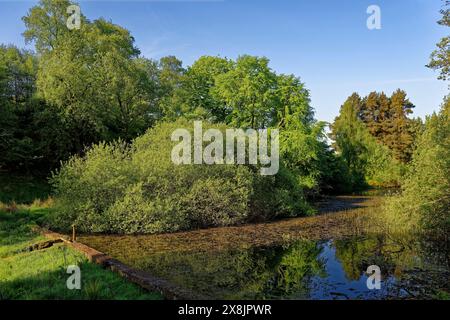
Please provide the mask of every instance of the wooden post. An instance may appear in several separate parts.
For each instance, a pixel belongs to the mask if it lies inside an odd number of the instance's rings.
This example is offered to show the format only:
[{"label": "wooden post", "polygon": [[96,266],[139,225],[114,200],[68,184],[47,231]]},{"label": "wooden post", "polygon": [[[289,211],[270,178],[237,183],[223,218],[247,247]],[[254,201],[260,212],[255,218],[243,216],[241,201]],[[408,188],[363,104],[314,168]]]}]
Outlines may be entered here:
[{"label": "wooden post", "polygon": [[72,227],[72,242],[76,242],[76,235],[75,224],[73,224]]}]

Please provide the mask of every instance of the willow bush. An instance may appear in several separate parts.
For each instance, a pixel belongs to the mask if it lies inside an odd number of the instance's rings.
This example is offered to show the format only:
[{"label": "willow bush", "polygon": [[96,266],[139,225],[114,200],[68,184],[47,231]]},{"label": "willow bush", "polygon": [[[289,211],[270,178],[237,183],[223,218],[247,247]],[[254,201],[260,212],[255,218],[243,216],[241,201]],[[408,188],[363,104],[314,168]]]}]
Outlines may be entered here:
[{"label": "willow bush", "polygon": [[[132,234],[170,232],[204,227],[233,225],[248,221],[272,219],[281,216],[293,216],[312,213],[305,200],[302,189],[288,170],[282,166],[276,176],[261,176],[259,167],[247,165],[198,165],[192,164],[176,165],[171,162],[171,151],[175,143],[171,141],[171,133],[178,128],[185,128],[192,131],[193,124],[184,120],[179,120],[173,123],[160,123],[130,144],[119,141],[114,143],[101,143],[89,149],[84,156],[74,156],[51,178],[56,194],[56,209],[49,221],[51,227],[67,231],[73,223],[80,232]],[[225,131],[225,125],[204,125],[202,129],[215,128]]]}]

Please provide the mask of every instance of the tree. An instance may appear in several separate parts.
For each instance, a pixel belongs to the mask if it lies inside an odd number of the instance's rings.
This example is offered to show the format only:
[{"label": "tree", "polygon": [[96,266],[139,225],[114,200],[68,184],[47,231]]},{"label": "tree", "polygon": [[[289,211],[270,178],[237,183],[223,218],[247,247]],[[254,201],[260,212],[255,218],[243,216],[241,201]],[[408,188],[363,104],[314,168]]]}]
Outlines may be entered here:
[{"label": "tree", "polygon": [[32,53],[24,50],[20,50],[13,46],[6,46],[2,45],[0,48],[0,146],[0,166],[5,166],[10,167],[14,162],[19,163],[23,160],[28,160],[33,146],[28,139],[23,136],[18,136],[20,128],[19,123],[18,113],[27,108],[34,93],[34,80],[36,73],[36,60]]},{"label": "tree", "polygon": [[3,103],[11,103],[17,106],[29,100],[35,92],[35,81],[37,66],[37,59],[30,51],[20,50],[13,46],[8,46],[0,45],[0,98]]},{"label": "tree", "polygon": [[54,108],[46,104],[43,100],[36,97],[36,87],[35,82],[37,70],[37,57],[31,52],[11,46],[0,46],[0,165],[10,170],[35,171],[40,170],[47,171],[69,156],[71,146],[70,141],[70,132]]},{"label": "tree", "polygon": [[186,70],[181,66],[181,62],[174,57],[166,57],[164,61],[160,63],[161,82],[165,97],[162,102],[163,114],[164,119],[173,120],[181,116],[191,119],[203,119],[212,122],[224,122],[230,110],[226,108],[226,104],[213,92],[216,84],[216,77],[229,71],[232,67],[233,63],[229,60],[224,58],[208,56],[202,56],[191,65]]},{"label": "tree", "polygon": [[383,215],[384,222],[394,226],[396,230],[413,231],[431,231],[433,236],[447,238],[450,233],[450,218],[448,209],[450,205],[450,198],[448,190],[450,189],[450,101],[447,96],[439,113],[434,114],[427,118],[424,132],[419,136],[408,172],[402,186],[402,195],[394,199]]},{"label": "tree", "polygon": [[410,131],[410,125],[411,121],[408,117],[412,112],[413,105],[406,96],[406,92],[399,89],[393,93],[390,99],[391,102],[390,107],[390,114],[391,116],[386,122],[385,136],[383,138],[383,143],[389,147],[393,152],[396,158],[404,163],[409,162],[411,155],[411,146],[413,143],[413,137]]},{"label": "tree", "polygon": [[218,97],[226,103],[226,107],[231,110],[230,114],[227,119],[227,122],[238,127],[261,128],[269,127],[274,124],[275,105],[274,94],[276,87],[276,75],[268,66],[269,60],[266,58],[262,58],[245,55],[239,57],[236,62],[234,67],[229,72],[217,76],[214,92]]},{"label": "tree", "polygon": [[271,118],[280,131],[280,153],[282,161],[285,167],[288,168],[295,177],[301,187],[311,195],[320,191],[321,183],[325,175],[326,170],[323,166],[323,161],[328,147],[324,141],[325,136],[324,131],[325,123],[321,122],[315,122],[313,109],[310,105],[310,99],[308,91],[298,77],[291,75],[282,75],[277,75],[276,88],[274,92],[274,106],[273,110],[274,114]]},{"label": "tree", "polygon": [[365,123],[368,128],[370,133],[374,136],[378,135],[380,130],[379,125],[380,106],[379,105],[379,94],[376,92],[371,92],[367,97],[363,98],[362,104],[360,106],[360,112],[357,111],[358,117]]},{"label": "tree", "polygon": [[370,133],[377,141],[391,149],[397,160],[406,163],[410,160],[414,138],[414,126],[411,119],[408,117],[412,112],[414,106],[408,99],[405,91],[399,89],[394,92],[390,98],[383,92],[371,92],[367,97],[363,98],[361,104],[358,105],[356,112],[358,117],[365,125]]},{"label": "tree", "polygon": [[[435,237],[441,238],[447,241],[450,233],[450,218],[449,214],[450,200],[449,191],[450,185],[450,97],[446,96],[438,114],[434,113],[426,119],[424,126],[421,120],[414,120],[410,128],[416,139],[412,153],[412,159],[402,186],[402,194],[392,199],[380,216],[380,220],[383,224],[391,226],[394,231],[419,232],[425,232]],[[450,68],[450,37],[444,37],[438,45],[438,49],[432,53],[429,67],[440,71],[439,79],[448,80]],[[438,23],[445,26],[450,26],[450,12],[448,8],[441,10],[443,17]],[[450,6],[450,1],[446,1],[444,6]],[[398,101],[402,100],[400,93]],[[399,101],[398,106],[402,105]]]},{"label": "tree", "polygon": [[216,80],[218,76],[225,74],[233,68],[233,62],[225,58],[208,56],[203,56],[193,63],[187,70],[182,86],[185,99],[184,101],[185,109],[189,110],[194,116],[201,117],[213,122],[224,122],[230,113],[230,111],[225,102],[221,100],[219,96],[215,95],[213,91],[216,85]]},{"label": "tree", "polygon": [[182,106],[184,97],[180,92],[184,75],[186,71],[182,66],[182,62],[174,56],[168,56],[160,59],[157,65],[158,71],[158,83],[159,111],[160,117],[169,120],[173,120],[183,115],[184,113]]},{"label": "tree", "polygon": [[[430,62],[427,66],[434,70],[440,70],[440,74],[438,78],[445,81],[449,79],[450,73],[450,36],[448,36],[441,39],[441,40],[437,45],[437,49],[432,53],[430,58]],[[450,26],[450,9],[447,7],[450,5],[450,1],[445,0],[444,9],[441,9],[442,19],[438,21],[438,24],[448,27]]]},{"label": "tree", "polygon": [[[345,162],[348,169],[350,185],[355,189],[363,188],[366,184],[387,186],[396,185],[399,183],[402,167],[394,158],[392,152],[372,135],[369,129],[360,118],[361,110],[369,110],[364,100],[355,92],[347,100],[341,108],[339,115],[335,120],[331,127],[332,131],[330,137],[335,141],[333,145],[338,154]],[[371,95],[375,101],[375,95]]]},{"label": "tree", "polygon": [[276,103],[277,107],[273,110],[277,113],[272,116],[273,119],[276,119],[278,127],[283,128],[288,127],[292,124],[297,125],[307,126],[314,122],[314,113],[310,105],[310,99],[309,92],[299,78],[292,75],[286,75],[282,74],[277,76],[277,80],[276,89],[274,93],[276,97]]},{"label": "tree", "polygon": [[51,1],[44,0],[30,10],[24,19],[27,29],[24,34],[27,40],[35,43],[40,56],[37,83],[39,95],[49,103],[57,107],[74,129],[74,142],[78,153],[86,145],[99,140],[111,140],[119,137],[128,140],[145,131],[154,121],[153,117],[156,89],[149,71],[149,63],[138,56],[141,52],[134,46],[134,39],[127,30],[102,19],[91,22],[83,18],[80,30],[68,30],[65,24],[67,19],[65,11],[70,2],[65,0]]},{"label": "tree", "polygon": [[365,185],[365,172],[366,160],[363,156],[367,151],[367,147],[365,143],[365,128],[358,116],[358,111],[362,109],[362,99],[357,93],[353,93],[341,107],[339,115],[335,120],[331,127],[332,131],[330,136],[335,142],[333,146],[340,156],[344,159],[350,175],[352,188],[359,188]]},{"label": "tree", "polygon": [[377,140],[382,141],[387,131],[387,124],[391,115],[390,108],[390,101],[384,92],[379,93],[377,92],[371,92],[368,96],[364,98],[361,107],[361,109],[358,113],[359,117],[366,125],[370,132]]},{"label": "tree", "polygon": [[[34,42],[37,51],[40,56],[47,53],[62,44],[68,34],[75,34],[78,32],[69,30],[66,25],[68,17],[67,8],[73,3],[68,0],[40,0],[38,5],[31,8],[26,16],[21,19],[25,22],[26,29],[23,35],[27,43]],[[89,21],[81,14],[81,27]]]}]

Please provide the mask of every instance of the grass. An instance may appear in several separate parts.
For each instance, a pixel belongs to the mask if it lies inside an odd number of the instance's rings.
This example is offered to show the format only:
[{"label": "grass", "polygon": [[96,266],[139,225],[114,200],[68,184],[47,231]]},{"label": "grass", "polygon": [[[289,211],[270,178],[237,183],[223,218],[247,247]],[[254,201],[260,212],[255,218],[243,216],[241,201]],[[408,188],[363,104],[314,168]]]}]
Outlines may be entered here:
[{"label": "grass", "polygon": [[[0,186],[0,199],[9,201],[8,203],[0,202],[0,299],[36,300],[47,299],[87,299],[91,300],[100,299],[131,299],[135,300],[148,299],[162,299],[161,294],[148,292],[122,278],[118,275],[99,266],[88,262],[86,258],[81,254],[61,243],[46,249],[28,252],[21,251],[30,245],[45,240],[37,231],[37,227],[52,209],[52,200],[33,200],[34,195],[39,194],[48,198],[48,193],[44,190],[39,191],[39,185],[29,179],[27,186],[20,190],[17,178],[10,187]],[[68,290],[66,283],[71,274],[66,273],[69,265],[77,265],[81,271],[81,290]],[[0,180],[4,182],[4,176]]]},{"label": "grass", "polygon": [[30,204],[36,200],[34,199],[46,199],[49,197],[51,189],[46,178],[39,178],[27,176],[12,175],[0,173],[0,203],[10,204],[11,203]]}]

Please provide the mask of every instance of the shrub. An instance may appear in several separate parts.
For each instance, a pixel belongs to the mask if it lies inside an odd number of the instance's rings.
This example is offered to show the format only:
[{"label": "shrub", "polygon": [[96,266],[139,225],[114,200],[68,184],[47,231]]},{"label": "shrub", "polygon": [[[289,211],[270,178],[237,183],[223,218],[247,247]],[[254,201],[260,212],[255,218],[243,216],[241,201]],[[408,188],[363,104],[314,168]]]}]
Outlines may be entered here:
[{"label": "shrub", "polygon": [[435,114],[428,118],[426,122],[425,131],[419,136],[416,149],[413,154],[412,160],[402,186],[402,194],[392,198],[385,208],[381,216],[381,221],[395,231],[413,232],[422,231],[430,231],[436,236],[448,237],[450,230],[450,217],[449,213],[450,203],[450,198],[449,194],[450,186],[450,100],[446,100],[439,114]]},{"label": "shrub", "polygon": [[399,185],[405,170],[405,165],[399,161],[395,159],[389,148],[379,143],[373,137],[369,136],[367,138],[367,153],[365,174],[367,183],[371,186],[380,187],[398,187]]},{"label": "shrub", "polygon": [[[101,143],[89,149],[83,157],[76,156],[65,163],[57,174],[53,175],[52,182],[56,190],[56,211],[49,221],[52,227],[66,230],[74,223],[81,232],[121,233],[130,234],[171,232],[193,228],[234,225],[251,220],[263,220],[281,216],[293,216],[312,212],[306,203],[300,185],[286,168],[281,167],[278,176],[260,176],[259,167],[243,165],[173,165],[171,158],[171,152],[174,144],[171,140],[171,133],[178,128],[193,128],[193,125],[185,120],[179,120],[173,123],[161,123],[128,145],[120,141],[112,144]],[[224,125],[208,126],[224,130]]]},{"label": "shrub", "polygon": [[123,142],[119,141],[111,144],[101,143],[88,150],[84,157],[75,156],[63,165],[57,174],[52,177],[51,181],[55,189],[56,203],[59,214],[55,214],[52,218],[52,222],[55,226],[68,228],[73,222],[81,230],[89,230],[95,232],[103,232],[111,228],[111,220],[106,214],[111,204],[123,198],[129,185],[137,181],[136,169],[131,164],[131,149]]}]

